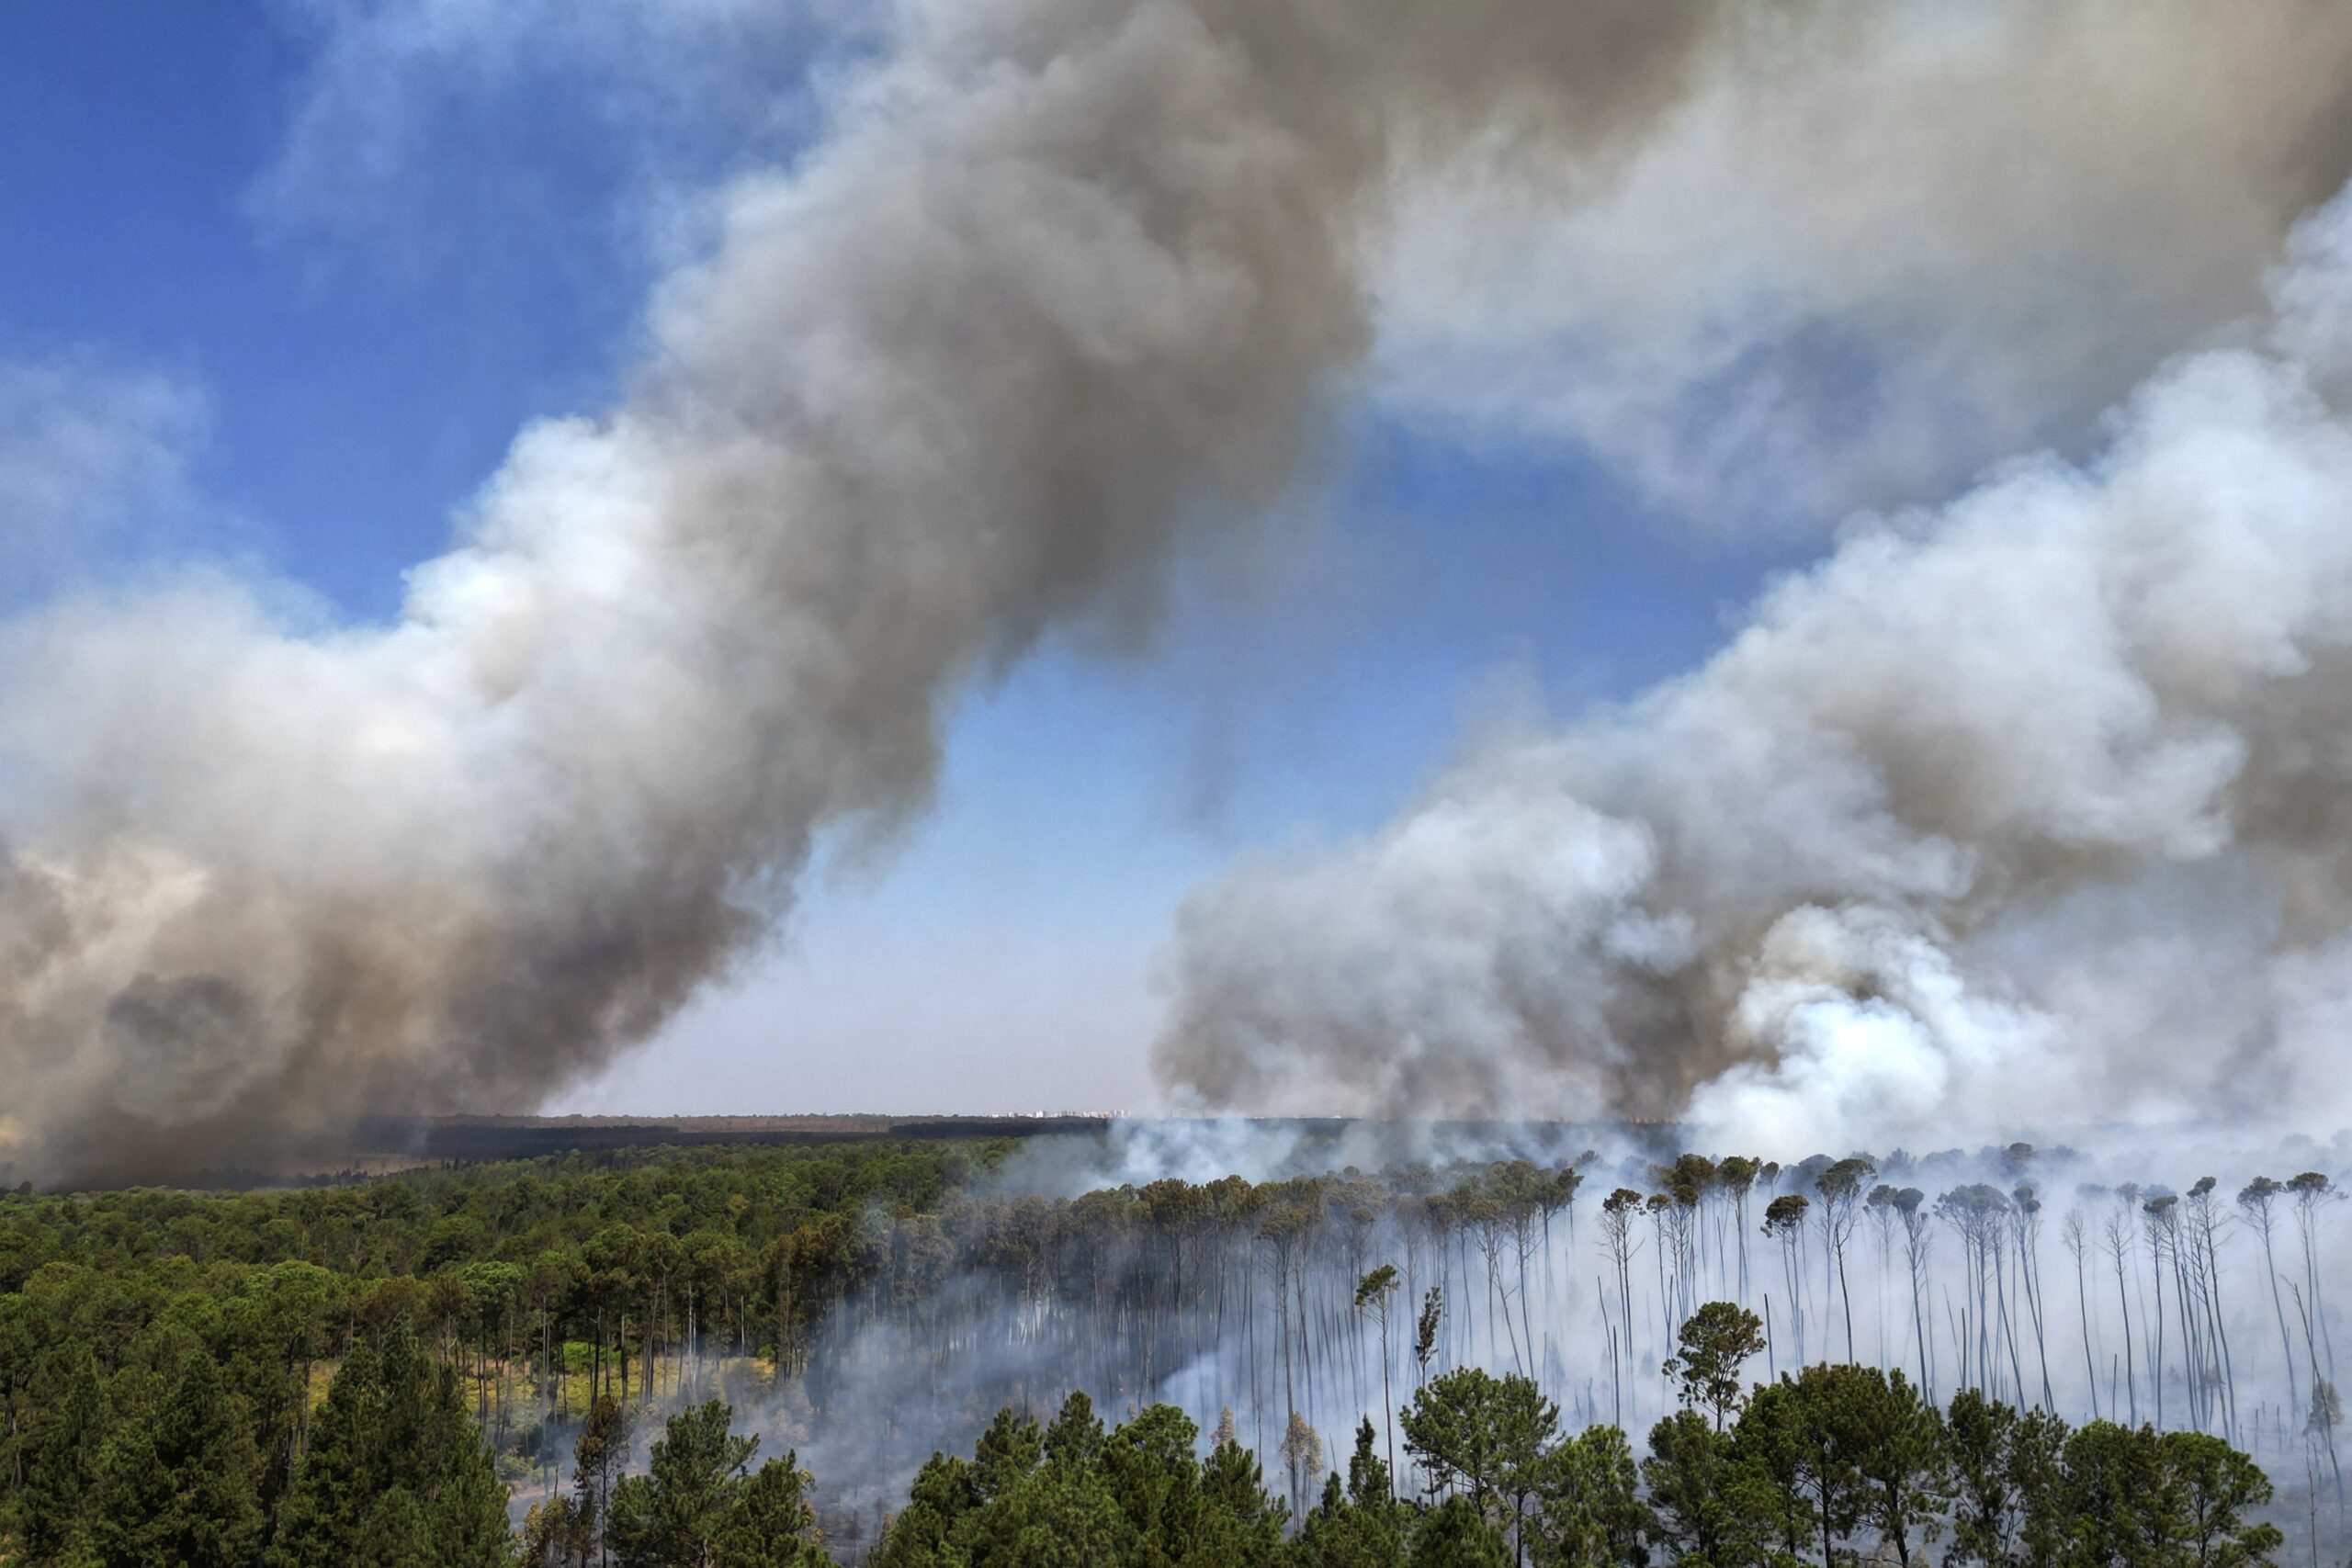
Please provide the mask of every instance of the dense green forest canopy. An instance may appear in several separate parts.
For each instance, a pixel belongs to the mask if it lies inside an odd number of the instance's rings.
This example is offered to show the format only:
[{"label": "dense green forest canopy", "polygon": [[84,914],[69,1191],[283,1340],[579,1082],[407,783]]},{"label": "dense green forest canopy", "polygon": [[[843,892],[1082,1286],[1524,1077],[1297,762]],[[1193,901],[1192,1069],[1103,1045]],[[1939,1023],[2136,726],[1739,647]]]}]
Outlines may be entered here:
[{"label": "dense green forest canopy", "polygon": [[885,1568],[1121,1568],[1183,1564],[1205,1568],[1454,1568],[1508,1564],[1644,1568],[1654,1562],[1742,1568],[1926,1560],[1932,1542],[1946,1564],[2004,1568],[2233,1568],[2267,1560],[2284,1545],[2280,1530],[2254,1515],[2273,1495],[2260,1469],[2216,1438],[2094,1422],[2079,1427],[1962,1393],[1946,1414],[1925,1403],[1900,1372],[1827,1363],[1753,1389],[1727,1427],[1690,1407],[1657,1423],[1640,1459],[1614,1426],[1565,1432],[1555,1406],[1530,1379],[1461,1368],[1416,1390],[1400,1414],[1411,1474],[1393,1477],[1370,1419],[1356,1427],[1351,1451],[1290,1530],[1290,1507],[1266,1486],[1258,1460],[1222,1430],[1202,1460],[1193,1424],[1172,1406],[1152,1406],[1109,1431],[1080,1393],[1044,1425],[1004,1411],[966,1459],[940,1455],[924,1468],[873,1561]]},{"label": "dense green forest canopy", "polygon": [[[0,1524],[29,1551],[45,1454],[77,1453],[74,1495],[95,1495],[112,1436],[141,1431],[169,1438],[173,1411],[204,1415],[205,1431],[180,1437],[235,1476],[258,1513],[225,1530],[223,1549],[276,1533],[334,1402],[322,1381],[334,1365],[435,1363],[389,1397],[453,1409],[471,1445],[477,1425],[498,1448],[492,1482],[521,1480],[542,1457],[537,1445],[606,1393],[624,1405],[663,1395],[683,1324],[750,1353],[755,1332],[769,1351],[809,1327],[874,1229],[935,1206],[1001,1158],[1010,1144],[982,1141],[573,1155],[277,1192],[212,1193],[149,1190],[51,1196],[0,1195]],[[514,1406],[526,1379],[545,1398],[525,1417]],[[379,1352],[406,1335],[423,1342],[405,1360]]]}]

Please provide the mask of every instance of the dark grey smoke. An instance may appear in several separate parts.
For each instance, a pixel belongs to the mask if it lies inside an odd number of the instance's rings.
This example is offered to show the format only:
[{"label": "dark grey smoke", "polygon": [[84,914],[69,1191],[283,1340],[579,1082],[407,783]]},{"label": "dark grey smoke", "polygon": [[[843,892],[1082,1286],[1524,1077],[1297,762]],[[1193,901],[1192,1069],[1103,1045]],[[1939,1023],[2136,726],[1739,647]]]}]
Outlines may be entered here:
[{"label": "dark grey smoke", "polygon": [[890,58],[840,92],[829,133],[799,165],[731,188],[717,253],[662,289],[633,394],[609,414],[526,429],[447,555],[418,569],[396,626],[349,630],[307,624],[264,586],[208,578],[58,604],[5,633],[7,867],[0,900],[0,1013],[18,1161],[44,1171],[128,1173],[235,1156],[383,1108],[527,1101],[642,1038],[770,929],[820,829],[917,809],[933,784],[942,707],[1057,625],[1091,617],[1140,628],[1178,540],[1246,522],[1289,485],[1334,382],[1369,344],[1351,230],[1396,137],[1433,146],[1506,112],[1592,140],[1658,100],[1707,28],[1708,7],[1478,6],[1439,20],[1424,6],[1015,3],[904,9]]}]

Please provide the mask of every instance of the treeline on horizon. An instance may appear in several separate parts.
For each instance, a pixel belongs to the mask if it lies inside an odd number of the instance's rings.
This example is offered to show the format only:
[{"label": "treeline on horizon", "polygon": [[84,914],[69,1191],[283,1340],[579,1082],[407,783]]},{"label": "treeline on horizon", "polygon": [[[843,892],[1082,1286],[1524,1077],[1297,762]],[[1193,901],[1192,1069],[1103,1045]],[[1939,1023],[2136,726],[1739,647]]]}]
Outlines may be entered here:
[{"label": "treeline on horizon", "polygon": [[[1905,1346],[1881,1332],[1876,1371],[1908,1365],[1928,1404],[1948,1386],[2054,1415],[2043,1328],[2056,1309],[2041,1277],[2044,1216],[2031,1149],[1988,1152],[2005,1184],[1960,1180],[1934,1197],[1899,1179],[1939,1169],[1938,1162],[1679,1160],[1605,1171],[1596,1160],[1419,1166],[1260,1183],[1160,1181],[1066,1200],[989,1195],[988,1179],[1013,1145],[991,1141],[584,1155],[437,1171],[292,1192],[216,1194],[153,1190],[0,1200],[0,1530],[17,1540],[38,1457],[92,1377],[108,1432],[152,1427],[202,1363],[247,1429],[266,1540],[311,1450],[332,1371],[404,1325],[486,1439],[495,1478],[555,1490],[582,1421],[606,1400],[625,1424],[716,1395],[760,1406],[763,1425],[810,1436],[878,1423],[891,1439],[831,1479],[850,1548],[933,1447],[958,1447],[1001,1405],[1048,1411],[1079,1388],[1108,1408],[1156,1405],[1178,1377],[1193,1411],[1236,1410],[1241,1447],[1276,1454],[1298,1429],[1340,1431],[1389,1404],[1385,1382],[1482,1365],[1550,1387],[1580,1424],[1636,1429],[1668,1396],[1659,1371],[1703,1297],[1780,1311],[1764,1354],[1776,1366],[1856,1358],[1849,1253],[1932,1258],[1939,1236],[1961,1269],[1962,1303]],[[2276,1416],[2320,1474],[2335,1472],[2335,1400],[2318,1239],[2335,1186],[2312,1173],[2222,1196],[2214,1186],[2078,1190],[2059,1226],[2078,1272],[2111,1244],[2118,1267],[2154,1280],[2161,1315],[2109,1369],[2132,1385],[2105,1414],[2245,1441],[2267,1430],[2237,1408],[2221,1263],[2232,1233],[2275,1258],[2283,1368]],[[1388,1299],[1408,1316],[1435,1291],[1443,1303],[1419,1361],[1389,1329]],[[1385,1266],[1396,1279],[1376,1304],[1356,1300],[1363,1278]],[[98,1462],[110,1438],[95,1427],[74,1441]]]}]

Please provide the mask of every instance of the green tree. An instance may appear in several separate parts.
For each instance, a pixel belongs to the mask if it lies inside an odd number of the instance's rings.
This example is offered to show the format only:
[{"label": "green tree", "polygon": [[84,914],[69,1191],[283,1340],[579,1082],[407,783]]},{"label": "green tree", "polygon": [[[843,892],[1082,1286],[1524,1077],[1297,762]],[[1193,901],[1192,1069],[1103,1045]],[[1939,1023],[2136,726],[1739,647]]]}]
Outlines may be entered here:
[{"label": "green tree", "polygon": [[[1793,1393],[1795,1419],[1784,1435],[1792,1441],[1796,1495],[1802,1501],[1822,1549],[1825,1568],[1833,1568],[1844,1553],[1840,1544],[1874,1517],[1875,1491],[1862,1466],[1870,1447],[1865,1425],[1873,1395],[1885,1388],[1883,1375],[1875,1369],[1843,1363],[1825,1363],[1804,1368],[1792,1382],[1784,1378],[1781,1385]],[[1907,1463],[1908,1454],[1893,1462]]]},{"label": "green tree", "polygon": [[919,1554],[912,1541],[899,1549],[895,1527],[884,1560],[894,1564],[932,1562],[1001,1568],[1034,1562],[1044,1568],[1084,1568],[1093,1564],[1114,1565],[1127,1561],[1136,1546],[1136,1530],[1105,1481],[1104,1463],[1109,1437],[1083,1393],[1070,1394],[1041,1439],[1042,1461],[1033,1469],[1007,1478],[1000,1489],[981,1501],[968,1464],[939,1467],[932,1478],[963,1494],[942,1540],[929,1555]]},{"label": "green tree", "polygon": [[1291,1560],[1304,1568],[1395,1568],[1404,1561],[1408,1510],[1393,1495],[1389,1470],[1374,1449],[1374,1431],[1368,1419],[1360,1424],[1344,1488],[1336,1472],[1329,1477],[1319,1505],[1304,1517]]},{"label": "green tree", "polygon": [[978,1502],[994,1497],[1034,1471],[1042,1460],[1044,1451],[1041,1429],[1034,1419],[1018,1416],[1009,1407],[1001,1409],[989,1428],[977,1442],[970,1477]]},{"label": "green tree", "polygon": [[441,1568],[440,1559],[435,1555],[433,1533],[424,1510],[413,1492],[398,1485],[373,1501],[352,1562],[356,1568]]},{"label": "green tree", "polygon": [[1679,1333],[1679,1354],[1661,1362],[1661,1372],[1679,1381],[1683,1404],[1711,1409],[1718,1430],[1744,1399],[1743,1367],[1767,1347],[1760,1318],[1732,1302],[1712,1302],[1702,1305],[1684,1322]]},{"label": "green tree", "polygon": [[1468,1488],[1472,1500],[1483,1508],[1496,1488],[1497,1476],[1504,1461],[1497,1450],[1497,1420],[1494,1412],[1501,1397],[1500,1382],[1480,1368],[1460,1368],[1433,1379],[1400,1412],[1407,1449],[1429,1474],[1431,1492],[1460,1486]]},{"label": "green tree", "polygon": [[714,1399],[669,1417],[664,1434],[650,1447],[648,1474],[622,1479],[612,1488],[604,1533],[606,1543],[621,1568],[703,1568],[714,1541],[727,1524],[758,1438],[731,1434],[731,1407]]},{"label": "green tree", "polygon": [[[428,1488],[450,1422],[441,1419],[435,1374],[408,1317],[397,1318],[384,1336],[380,1352],[379,1408],[371,1449],[373,1489],[379,1493],[401,1486],[421,1496]],[[463,1422],[462,1400],[451,1399],[458,1423]]]},{"label": "green tree", "polygon": [[[1199,1430],[1181,1410],[1156,1404],[1106,1433],[1083,1394],[1073,1394],[1045,1431],[1003,1411],[978,1441],[972,1461],[940,1453],[925,1465],[872,1560],[876,1568],[1027,1568],[1032,1563],[1113,1568],[1262,1568],[1281,1557],[1285,1509],[1266,1492],[1256,1459],[1231,1441],[1218,1441],[1204,1463],[1194,1457]],[[1362,1486],[1386,1488],[1385,1472],[1374,1457],[1358,1478]],[[1359,1461],[1370,1455],[1368,1423],[1360,1443]]]},{"label": "green tree", "polygon": [[[478,1433],[463,1418],[461,1408],[447,1452],[447,1461],[424,1511],[435,1549],[434,1568],[502,1568],[512,1560],[514,1541],[508,1519],[508,1491],[497,1473],[495,1458]],[[453,1399],[456,1392],[454,1382],[447,1386]]]},{"label": "green tree", "polygon": [[[873,1568],[929,1568],[942,1562],[951,1539],[967,1516],[1027,1476],[1035,1460],[1014,1472],[1001,1473],[999,1485],[984,1499],[975,1480],[975,1465],[955,1456],[936,1452],[916,1473],[906,1506],[891,1521],[871,1561]],[[999,1415],[1001,1424],[1011,1416],[1008,1410]]]},{"label": "green tree", "polygon": [[1639,1464],[1654,1518],[1648,1536],[1677,1563],[1701,1568],[1747,1568],[1764,1558],[1758,1533],[1764,1516],[1757,1506],[1761,1483],[1737,1452],[1732,1437],[1713,1429],[1706,1417],[1687,1406],[1655,1424],[1649,1435],[1648,1452]]},{"label": "green tree", "polygon": [[1181,1556],[1189,1547],[1198,1527],[1203,1503],[1195,1446],[1199,1429],[1188,1416],[1172,1405],[1159,1404],[1148,1407],[1106,1436],[1100,1451],[1099,1463],[1104,1486],[1141,1543],[1153,1543],[1171,1556]]},{"label": "green tree", "polygon": [[1092,1462],[1100,1453],[1105,1438],[1105,1430],[1088,1396],[1082,1390],[1070,1393],[1045,1432],[1041,1444],[1046,1462],[1073,1472]]},{"label": "green tree", "polygon": [[96,1560],[107,1568],[148,1568],[167,1563],[179,1568],[243,1568],[254,1554],[265,1522],[255,1497],[259,1466],[247,1406],[242,1396],[223,1386],[218,1363],[198,1348],[187,1353],[171,1393],[153,1422],[129,1422],[108,1445],[101,1468],[92,1534]]},{"label": "green tree", "polygon": [[1902,1568],[1910,1568],[1914,1536],[1932,1539],[1939,1526],[1949,1490],[1940,1418],[1899,1370],[1890,1373],[1871,1366],[1839,1366],[1816,1382],[1814,1419],[1826,1427],[1831,1447],[1856,1481],[1860,1511],[1883,1543],[1893,1548]]},{"label": "green tree", "polygon": [[2064,1422],[2044,1411],[2023,1414],[1968,1388],[1953,1397],[1944,1417],[1943,1451],[1947,1468],[1951,1542],[1946,1561],[1957,1568],[2037,1568],[2058,1561],[2070,1527],[2062,1458],[2068,1433]]},{"label": "green tree", "polygon": [[285,1499],[277,1536],[268,1553],[271,1568],[334,1568],[356,1560],[364,1515],[380,1490],[374,1455],[379,1434],[381,1391],[375,1351],[363,1343],[338,1368],[312,1426],[309,1449]]},{"label": "green tree", "polygon": [[26,1559],[34,1565],[74,1562],[86,1539],[87,1506],[99,1481],[99,1461],[107,1434],[105,1393],[95,1358],[85,1346],[75,1360],[65,1396],[42,1435],[18,1502],[21,1541]]},{"label": "green tree", "polygon": [[2183,1542],[2190,1528],[2184,1498],[2169,1475],[2154,1431],[2149,1427],[2132,1428],[2096,1420],[2074,1431],[2064,1450],[2067,1509],[2073,1519],[2068,1562],[2075,1568],[2183,1568]]},{"label": "green tree", "polygon": [[1482,1510],[1508,1504],[1517,1535],[1529,1501],[1543,1484],[1544,1458],[1557,1433],[1557,1408],[1529,1378],[1511,1373],[1498,1380],[1478,1368],[1459,1368],[1434,1380],[1408,1404],[1401,1418],[1408,1450],[1426,1466],[1435,1484],[1467,1486],[1472,1503]]},{"label": "green tree", "polygon": [[1824,1364],[1755,1390],[1732,1431],[1738,1466],[1759,1485],[1757,1495],[1782,1550],[1794,1557],[1818,1547],[1825,1568],[1835,1568],[1841,1553],[1839,1544],[1860,1525],[1864,1504],[1861,1476],[1853,1467],[1849,1447],[1839,1441],[1832,1422],[1835,1392],[1829,1379],[1838,1369]]},{"label": "green tree", "polygon": [[1411,1568],[1508,1568],[1512,1560],[1510,1545],[1480,1509],[1466,1496],[1452,1496],[1424,1516],[1414,1533],[1408,1561]]},{"label": "green tree", "polygon": [[[311,1443],[288,1489],[268,1560],[272,1568],[334,1568],[397,1549],[420,1530],[431,1568],[494,1568],[511,1557],[505,1488],[497,1476],[495,1461],[469,1416],[456,1370],[427,1359],[404,1319],[387,1332],[380,1354],[363,1344],[338,1368],[312,1428]],[[403,1512],[400,1519],[379,1521],[377,1514],[397,1498]]]},{"label": "green tree", "polygon": [[1534,1531],[1536,1562],[1544,1568],[1645,1568],[1650,1557],[1645,1541],[1660,1529],[1655,1513],[1638,1494],[1639,1471],[1623,1434],[1614,1427],[1596,1426],[1555,1447],[1546,1461]]},{"label": "green tree", "polygon": [[629,1455],[628,1427],[616,1399],[601,1393],[593,1404],[574,1445],[574,1492],[578,1529],[596,1546],[595,1560],[599,1564],[608,1560],[608,1548],[603,1540],[612,1495],[626,1468]]},{"label": "green tree", "polygon": [[[939,1562],[967,1563],[972,1568],[1112,1568],[1129,1560],[1136,1544],[1133,1528],[1104,1483],[1099,1459],[1102,1434],[1089,1407],[1077,1420],[1064,1421],[1071,1413],[1069,1403],[1049,1429],[1046,1461],[987,1504],[964,1517],[950,1539],[956,1554],[942,1553]],[[1079,1441],[1054,1442],[1054,1428]]]},{"label": "green tree", "polygon": [[2267,1522],[2248,1520],[2249,1512],[2271,1503],[2274,1486],[2255,1461],[2216,1436],[2194,1431],[2172,1431],[2157,1438],[2169,1476],[2183,1496],[2186,1539],[2195,1568],[2241,1568],[2267,1562],[2284,1543],[2280,1530]]},{"label": "green tree", "polygon": [[709,1568],[831,1568],[831,1561],[818,1540],[815,1512],[806,1497],[807,1478],[797,1466],[797,1454],[769,1460],[741,1483],[725,1522],[710,1546]]},{"label": "green tree", "polygon": [[1249,1451],[1230,1439],[1217,1443],[1203,1467],[1202,1488],[1204,1509],[1197,1551],[1198,1568],[1238,1568],[1272,1562],[1281,1545],[1288,1511],[1265,1487],[1260,1464]]}]

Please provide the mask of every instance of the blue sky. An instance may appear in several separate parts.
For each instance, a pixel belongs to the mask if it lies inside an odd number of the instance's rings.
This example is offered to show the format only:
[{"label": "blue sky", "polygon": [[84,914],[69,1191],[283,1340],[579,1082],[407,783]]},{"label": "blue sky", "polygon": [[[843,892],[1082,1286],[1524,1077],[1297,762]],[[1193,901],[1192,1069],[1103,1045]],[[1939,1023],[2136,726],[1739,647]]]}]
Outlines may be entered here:
[{"label": "blue sky", "polygon": [[[936,809],[880,855],[829,858],[779,948],[636,1057],[559,1103],[600,1111],[956,1110],[1143,1104],[1153,956],[1182,890],[1245,851],[1370,827],[1396,807],[1485,710],[1537,700],[1558,711],[1637,689],[1702,657],[1777,556],[1656,515],[1572,448],[1462,441],[1365,404],[1340,412],[1328,467],[1267,548],[1247,559],[1191,562],[1168,624],[1147,653],[1118,658],[1050,646],[957,714]],[[301,585],[335,618],[377,621],[397,610],[403,569],[437,552],[459,507],[533,415],[598,408],[626,373],[646,288],[693,233],[668,201],[743,164],[782,156],[806,130],[804,39],[769,33],[693,98],[625,90],[595,49],[529,63],[336,54],[350,43],[294,7],[53,6],[19,11],[0,60],[0,364],[68,365],[99,378],[160,377],[197,412],[175,428],[186,473],[151,509],[174,514],[91,544],[74,569],[103,580],[159,553],[223,557]]]}]

